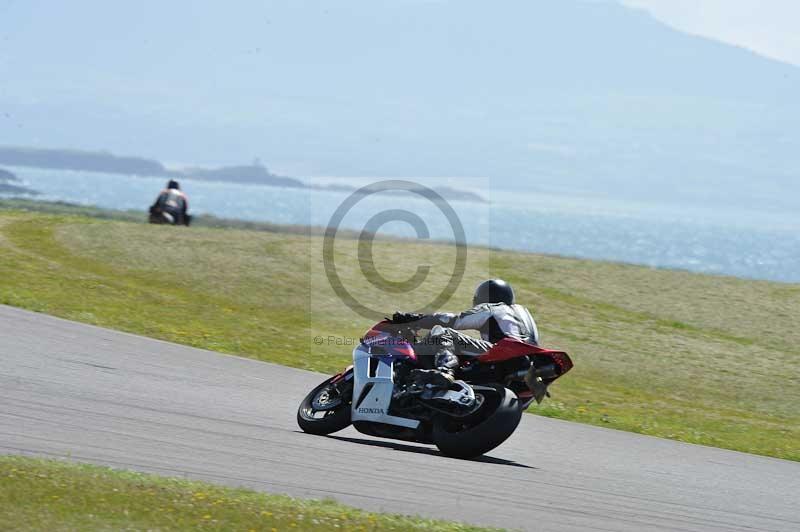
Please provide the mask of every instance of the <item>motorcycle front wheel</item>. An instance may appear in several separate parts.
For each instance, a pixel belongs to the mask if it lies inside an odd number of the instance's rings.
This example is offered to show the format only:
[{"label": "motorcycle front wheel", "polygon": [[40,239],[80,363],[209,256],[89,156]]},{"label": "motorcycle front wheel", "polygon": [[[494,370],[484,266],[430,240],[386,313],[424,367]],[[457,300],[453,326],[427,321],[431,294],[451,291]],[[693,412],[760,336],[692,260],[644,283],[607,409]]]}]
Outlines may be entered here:
[{"label": "motorcycle front wheel", "polygon": [[483,397],[483,403],[477,412],[465,418],[457,418],[445,415],[438,416],[433,422],[433,440],[441,452],[448,456],[465,459],[477,457],[499,446],[515,431],[521,419],[522,413],[518,399],[515,393],[505,387],[498,386],[473,386],[475,393]]},{"label": "motorcycle front wheel", "polygon": [[343,429],[351,424],[352,381],[335,384],[331,383],[332,377],[313,389],[302,401],[297,412],[297,422],[300,428],[305,432],[318,435],[324,435],[333,433]]}]

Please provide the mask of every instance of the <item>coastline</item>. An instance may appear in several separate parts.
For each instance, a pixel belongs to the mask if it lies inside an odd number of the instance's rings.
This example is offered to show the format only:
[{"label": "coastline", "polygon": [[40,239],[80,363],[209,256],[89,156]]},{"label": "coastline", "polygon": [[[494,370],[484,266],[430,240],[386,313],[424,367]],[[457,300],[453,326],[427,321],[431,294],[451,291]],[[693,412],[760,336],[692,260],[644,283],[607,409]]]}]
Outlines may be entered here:
[{"label": "coastline", "polygon": [[[591,258],[575,255],[524,250],[481,244],[469,244],[469,249],[530,257],[540,257],[594,263],[600,265],[623,266],[658,271],[681,273],[725,280],[774,284],[782,287],[791,286],[800,286],[800,281],[787,281],[740,276],[722,273],[697,271],[684,268],[665,266],[655,266],[629,261]],[[0,198],[0,210],[20,210],[47,214],[84,216],[105,220],[113,220],[147,224],[147,211],[131,209],[127,210],[110,209],[64,201],[53,201],[24,198]],[[327,228],[320,225],[286,224],[220,217],[205,213],[199,213],[193,216],[192,226],[225,229],[234,229],[273,233],[283,233],[293,235],[324,236]],[[374,238],[379,241],[436,246],[446,246],[454,244],[451,240],[431,238],[422,240],[383,233],[374,233]],[[357,239],[362,235],[361,231],[339,228],[337,232],[337,238]]]}]

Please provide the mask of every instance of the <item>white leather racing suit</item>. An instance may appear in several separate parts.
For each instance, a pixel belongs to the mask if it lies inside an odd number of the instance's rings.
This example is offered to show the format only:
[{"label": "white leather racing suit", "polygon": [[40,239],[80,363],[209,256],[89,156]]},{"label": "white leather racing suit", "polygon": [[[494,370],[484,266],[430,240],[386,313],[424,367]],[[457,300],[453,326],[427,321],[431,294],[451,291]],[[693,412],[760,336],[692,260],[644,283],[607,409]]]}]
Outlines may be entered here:
[{"label": "white leather racing suit", "polygon": [[[480,304],[460,314],[436,313],[423,318],[424,328],[431,328],[430,332],[423,342],[436,347],[435,367],[442,369],[458,367],[458,356],[477,356],[489,350],[496,342],[505,337],[517,339],[538,346],[539,338],[537,326],[530,312],[523,306],[516,304],[492,303],[494,304]],[[463,330],[480,330],[480,340],[459,332]]]}]

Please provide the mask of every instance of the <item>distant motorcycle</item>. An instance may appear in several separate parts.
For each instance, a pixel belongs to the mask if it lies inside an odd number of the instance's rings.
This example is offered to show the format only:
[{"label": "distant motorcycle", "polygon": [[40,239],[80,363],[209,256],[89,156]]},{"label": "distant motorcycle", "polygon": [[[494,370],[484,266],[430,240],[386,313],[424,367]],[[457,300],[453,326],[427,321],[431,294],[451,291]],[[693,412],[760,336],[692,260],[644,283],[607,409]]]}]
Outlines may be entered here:
[{"label": "distant motorcycle", "polygon": [[520,341],[504,338],[483,355],[464,359],[456,372],[456,381],[446,390],[418,384],[411,376],[411,370],[421,367],[413,347],[417,340],[416,333],[410,325],[384,320],[371,327],[353,351],[353,365],[317,386],[302,400],[297,413],[297,422],[304,432],[321,435],[333,433],[352,424],[359,432],[378,437],[435,444],[444,455],[460,458],[472,458],[483,454],[502,444],[517,428],[523,412],[534,400],[541,403],[549,385],[572,368],[573,364],[566,352],[545,349]]},{"label": "distant motorcycle", "polygon": [[154,205],[149,208],[149,223],[154,224],[184,225],[189,226],[191,222],[192,216],[188,214],[179,214],[159,207]]}]

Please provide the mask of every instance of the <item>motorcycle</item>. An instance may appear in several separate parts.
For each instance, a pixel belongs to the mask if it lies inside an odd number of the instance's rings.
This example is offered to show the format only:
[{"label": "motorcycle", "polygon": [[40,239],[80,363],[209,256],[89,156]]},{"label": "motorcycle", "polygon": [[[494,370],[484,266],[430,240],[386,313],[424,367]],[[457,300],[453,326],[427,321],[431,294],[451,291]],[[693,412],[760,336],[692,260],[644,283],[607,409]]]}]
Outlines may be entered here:
[{"label": "motorcycle", "polygon": [[502,339],[487,352],[477,357],[463,357],[452,384],[446,389],[419,382],[412,371],[425,365],[414,349],[417,331],[409,324],[396,323],[386,319],[370,328],[353,351],[353,364],[314,388],[302,401],[297,411],[297,423],[304,432],[320,435],[331,434],[352,425],[361,433],[377,437],[433,444],[445,455],[465,459],[479,456],[502,444],[517,428],[523,411],[535,400],[538,404],[548,395],[548,386],[574,366],[567,353],[546,349],[509,338]]},{"label": "motorcycle", "polygon": [[182,225],[189,226],[192,220],[192,216],[188,214],[181,214],[177,212],[164,209],[155,205],[154,205],[149,208],[149,213],[148,222],[152,224]]}]

